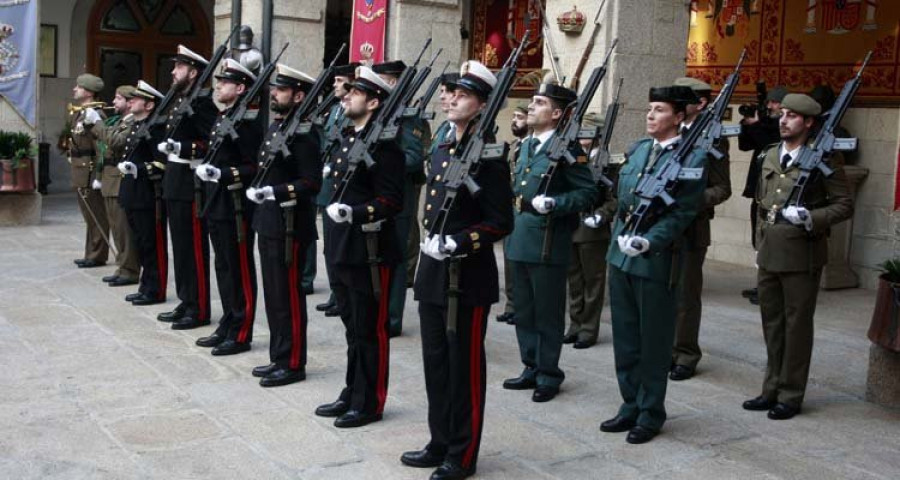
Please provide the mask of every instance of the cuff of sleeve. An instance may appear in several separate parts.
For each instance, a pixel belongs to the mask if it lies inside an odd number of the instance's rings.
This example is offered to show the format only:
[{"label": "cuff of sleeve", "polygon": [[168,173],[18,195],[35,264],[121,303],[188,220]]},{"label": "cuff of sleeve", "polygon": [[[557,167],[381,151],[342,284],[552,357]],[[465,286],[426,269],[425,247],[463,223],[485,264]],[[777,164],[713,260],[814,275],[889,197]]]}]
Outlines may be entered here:
[{"label": "cuff of sleeve", "polygon": [[353,217],[353,224],[360,224],[371,223],[376,221],[375,214],[375,208],[370,204],[363,204],[352,207]]},{"label": "cuff of sleeve", "polygon": [[826,212],[819,210],[810,210],[809,213],[812,220],[812,228],[810,232],[812,234],[817,235],[825,233],[828,230],[829,226]]},{"label": "cuff of sleeve", "polygon": [[295,190],[295,186],[292,184],[281,184],[279,185],[273,186],[273,192],[277,201],[282,202],[290,200],[297,200],[297,194]]}]

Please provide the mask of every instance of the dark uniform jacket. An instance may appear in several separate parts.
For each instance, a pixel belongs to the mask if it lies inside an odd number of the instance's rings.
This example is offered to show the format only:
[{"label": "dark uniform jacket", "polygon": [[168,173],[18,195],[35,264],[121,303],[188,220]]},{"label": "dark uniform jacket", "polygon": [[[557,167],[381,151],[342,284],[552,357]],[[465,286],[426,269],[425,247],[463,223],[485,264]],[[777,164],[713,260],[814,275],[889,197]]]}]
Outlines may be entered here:
[{"label": "dark uniform jacket", "polygon": [[[218,110],[209,95],[200,94],[195,100],[193,105],[194,115],[183,119],[176,130],[168,136],[180,144],[179,157],[186,160],[202,160],[205,155],[211,130],[218,115]],[[171,162],[167,162],[166,171],[164,178],[164,199],[192,202],[194,198],[194,172],[188,164]],[[167,131],[174,120],[173,110],[183,102],[185,97],[181,96],[175,99],[171,108],[167,113]]]},{"label": "dark uniform jacket", "polygon": [[[294,199],[298,203],[293,208],[296,239],[303,244],[308,244],[316,239],[316,232],[306,220],[312,217],[315,210],[314,199],[321,186],[321,176],[322,164],[320,154],[319,136],[313,130],[309,133],[295,135],[289,147],[291,154],[286,158],[279,156],[272,162],[267,174],[259,186],[272,186],[276,201],[265,201],[256,207],[253,220],[253,228],[259,235],[274,238],[285,238],[284,208],[280,204]],[[274,136],[282,122],[275,120],[266,134],[266,138]],[[260,161],[258,166],[262,167],[264,162]],[[261,149],[265,149],[264,141]]]},{"label": "dark uniform jacket", "polygon": [[[509,182],[509,168],[505,159],[482,162],[473,178],[482,189],[476,199],[464,188],[459,190],[442,232],[458,244],[454,254],[460,256],[460,303],[468,305],[491,305],[499,300],[498,270],[492,244],[509,234],[513,227],[512,192]],[[450,163],[456,161],[453,156],[457,147],[455,138],[447,142],[442,142],[431,155],[426,186],[426,199],[423,224],[427,231],[431,231],[446,194],[444,175]],[[439,261],[422,253],[414,285],[415,300],[446,306],[448,285],[448,260]]]},{"label": "dark uniform jacket", "polygon": [[[332,107],[326,115],[324,126],[322,133],[321,150],[323,161],[326,165],[330,165],[331,159],[326,157],[332,152],[328,151],[334,146],[334,140],[339,140],[340,130],[345,118],[343,114],[343,109],[340,102]],[[330,175],[323,178],[322,187],[316,198],[316,204],[321,207],[326,207],[329,203],[334,190],[334,185],[333,176]]]},{"label": "dark uniform jacket", "polygon": [[[342,266],[367,266],[366,234],[362,230],[363,226],[381,221],[378,244],[381,263],[391,265],[398,263],[402,258],[400,246],[393,219],[402,209],[404,197],[404,181],[405,177],[404,154],[395,141],[377,142],[369,151],[375,164],[370,168],[360,161],[353,176],[347,184],[342,197],[329,203],[337,202],[353,207],[352,223],[335,223],[326,215],[324,221],[329,223],[330,230],[325,242],[325,256],[329,263]],[[352,126],[343,131],[341,143],[333,157],[332,177],[338,189],[348,172],[349,164],[346,154],[353,142],[362,137],[365,131],[356,132]]]},{"label": "dark uniform jacket", "polygon": [[827,236],[831,226],[851,218],[853,211],[853,204],[843,166],[843,157],[836,151],[826,162],[835,171],[828,179],[815,172],[808,183],[800,205],[808,209],[813,221],[812,231],[807,232],[803,226],[794,225],[783,218],[780,214],[796,180],[800,173],[796,160],[786,169],[782,169],[779,154],[780,144],[773,144],[766,152],[762,161],[757,197],[759,204],[757,238],[758,251],[757,262],[759,268],[774,272],[803,272],[820,268],[828,262]]},{"label": "dark uniform jacket", "polygon": [[163,140],[164,128],[161,124],[151,128],[151,139],[144,141],[138,141],[136,133],[147,119],[131,123],[130,130],[125,138],[125,145],[121,161],[131,160],[137,167],[137,178],[131,175],[124,176],[121,181],[119,195],[119,202],[124,208],[134,210],[151,210],[155,208],[155,195],[152,177],[158,177],[162,176],[161,166],[164,155],[158,152],[157,145]]},{"label": "dark uniform jacket", "polygon": [[759,174],[762,162],[759,157],[760,153],[764,153],[767,146],[775,142],[779,141],[780,136],[779,131],[779,122],[777,118],[773,117],[769,117],[748,125],[742,124],[740,133],[738,137],[738,146],[740,151],[753,151],[742,196],[751,199],[755,198],[756,190],[759,180]]},{"label": "dark uniform jacket", "polygon": [[[597,189],[597,194],[591,207],[582,214],[582,220],[589,215],[601,215],[603,223],[597,228],[589,228],[580,221],[573,234],[572,239],[573,243],[588,243],[606,241],[610,240],[610,226],[613,222],[616,209],[615,186],[618,176],[619,164],[612,164],[607,165],[604,172],[607,177],[613,181],[614,185],[610,187],[598,182]],[[594,157],[599,151],[595,149],[591,157],[592,162]]]},{"label": "dark uniform jacket", "polygon": [[[227,186],[238,183],[243,184],[244,188],[248,187],[257,170],[257,164],[256,155],[262,140],[263,128],[259,118],[243,120],[237,127],[238,139],[234,141],[226,136],[211,164],[220,169],[222,174],[218,182],[204,182],[205,198],[213,200],[208,212],[209,218],[216,220],[229,220],[234,219],[234,199]],[[243,205],[244,216],[250,214],[255,205],[248,200],[241,189],[238,194]],[[216,126],[223,117],[230,112],[225,110],[217,119]],[[216,130],[214,126],[211,137],[216,138]],[[212,196],[216,190],[222,190],[216,194]]]}]

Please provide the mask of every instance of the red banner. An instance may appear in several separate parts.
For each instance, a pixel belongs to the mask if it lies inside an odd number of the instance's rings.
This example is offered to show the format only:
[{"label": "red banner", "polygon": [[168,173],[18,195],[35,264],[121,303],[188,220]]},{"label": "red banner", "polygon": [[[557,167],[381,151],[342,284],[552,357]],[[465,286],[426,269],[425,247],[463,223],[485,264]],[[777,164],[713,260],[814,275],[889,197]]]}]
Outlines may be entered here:
[{"label": "red banner", "polygon": [[541,2],[532,0],[475,0],[473,7],[473,17],[472,58],[480,61],[493,70],[499,70],[512,52],[518,45],[522,38],[526,29],[530,29],[531,41],[519,61],[515,84],[511,96],[524,97],[530,96],[542,81],[543,47],[543,38],[539,35],[542,19]]},{"label": "red banner", "polygon": [[384,47],[386,32],[388,0],[354,0],[354,10],[352,16],[352,21],[350,41],[350,62],[357,61],[367,65],[384,62]]}]

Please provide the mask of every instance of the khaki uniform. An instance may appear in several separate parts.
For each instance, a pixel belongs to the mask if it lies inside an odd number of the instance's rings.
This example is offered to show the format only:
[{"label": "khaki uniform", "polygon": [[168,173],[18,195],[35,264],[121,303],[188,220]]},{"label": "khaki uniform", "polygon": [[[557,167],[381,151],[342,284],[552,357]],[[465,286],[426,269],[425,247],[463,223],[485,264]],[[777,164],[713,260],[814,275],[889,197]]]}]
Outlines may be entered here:
[{"label": "khaki uniform", "polygon": [[[71,170],[71,183],[78,196],[78,204],[86,225],[86,234],[84,254],[84,259],[94,261],[101,264],[106,263],[108,256],[108,247],[103,237],[109,233],[109,227],[103,199],[101,192],[92,188],[92,181],[97,178],[94,171],[96,166],[97,154],[94,138],[83,126],[84,111],[80,111],[69,116],[72,131],[69,141],[69,159]],[[96,218],[96,223],[91,215],[91,211]]]},{"label": "khaki uniform", "polygon": [[807,383],[813,342],[813,321],[821,272],[828,258],[827,237],[831,226],[852,217],[853,207],[843,166],[843,158],[837,151],[827,162],[835,173],[827,179],[816,172],[808,183],[800,205],[808,209],[812,219],[812,230],[808,232],[803,227],[792,224],[783,218],[780,213],[800,172],[795,161],[783,170],[780,159],[780,144],[775,144],[768,148],[762,161],[756,199],[759,205],[757,238],[758,252],[757,256],[760,309],[767,350],[767,367],[762,393],[765,399],[798,407],[802,404]]},{"label": "khaki uniform", "polygon": [[714,215],[714,207],[731,197],[730,162],[728,151],[730,146],[727,138],[722,138],[718,150],[726,155],[718,160],[709,155],[706,162],[707,184],[703,196],[703,207],[695,219],[685,231],[680,247],[680,267],[676,294],[677,298],[676,331],[672,357],[672,363],[695,369],[702,355],[698,340],[702,311],[703,265],[708,248],[711,243],[710,222]]}]

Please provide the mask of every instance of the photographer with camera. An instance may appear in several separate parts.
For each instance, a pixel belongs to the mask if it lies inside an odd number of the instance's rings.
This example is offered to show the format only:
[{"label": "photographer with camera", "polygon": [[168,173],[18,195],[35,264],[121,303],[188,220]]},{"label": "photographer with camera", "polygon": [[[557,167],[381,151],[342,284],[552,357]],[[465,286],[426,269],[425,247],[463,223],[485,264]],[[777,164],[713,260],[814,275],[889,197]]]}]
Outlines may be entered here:
[{"label": "photographer with camera", "polygon": [[[780,142],[779,125],[779,119],[781,112],[781,103],[788,91],[784,86],[777,86],[766,93],[765,82],[757,82],[758,105],[741,105],[738,110],[742,117],[741,122],[741,131],[738,137],[738,146],[741,151],[753,151],[745,185],[742,196],[751,199],[750,217],[752,230],[751,239],[754,249],[756,249],[756,241],[755,234],[756,230],[757,204],[755,200],[756,191],[762,163],[760,156],[770,144]],[[754,305],[758,304],[757,290],[756,287],[742,291],[742,295],[748,299]]]}]

